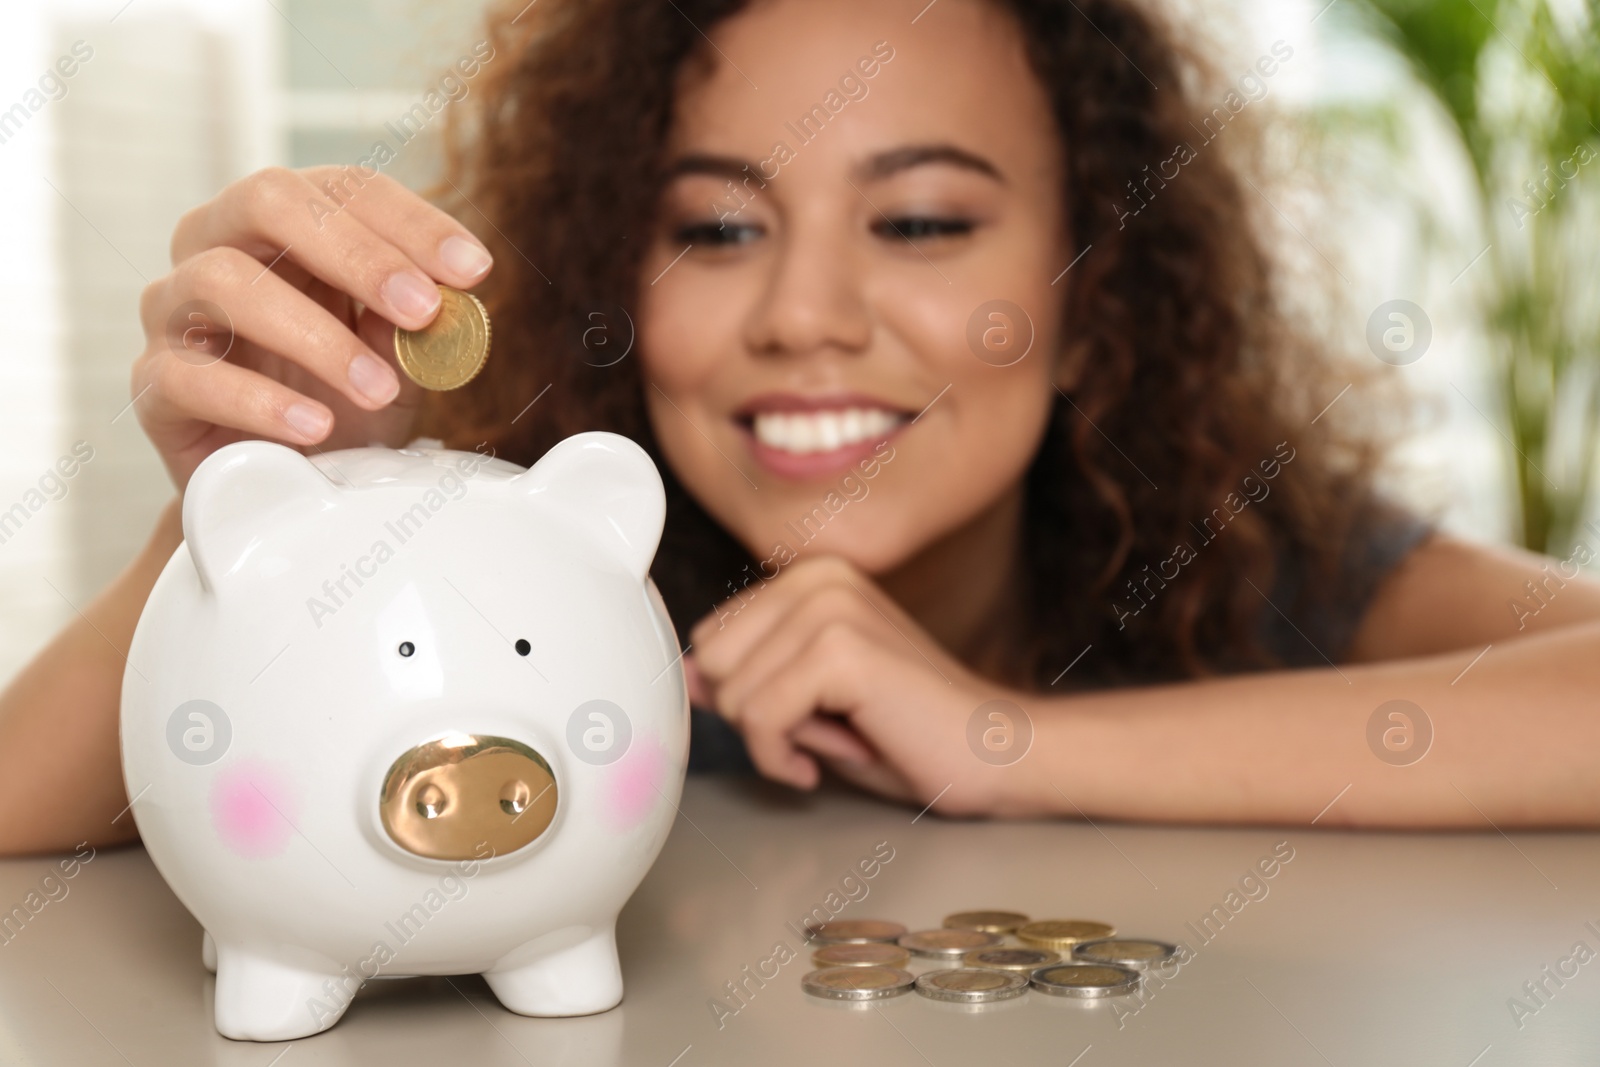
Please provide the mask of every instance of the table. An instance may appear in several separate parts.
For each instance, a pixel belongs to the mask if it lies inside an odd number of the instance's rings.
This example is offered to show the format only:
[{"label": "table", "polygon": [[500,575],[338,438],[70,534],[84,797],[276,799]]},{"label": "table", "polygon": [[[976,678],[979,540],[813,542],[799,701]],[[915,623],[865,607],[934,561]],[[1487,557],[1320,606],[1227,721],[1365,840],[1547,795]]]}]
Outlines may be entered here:
[{"label": "table", "polygon": [[[200,931],[138,847],[100,851],[0,947],[0,1064],[101,1065],[478,1065],[620,1064],[673,1067],[713,1064],[1048,1064],[1103,1067],[1116,1064],[1431,1065],[1458,1067],[1600,1063],[1600,961],[1573,947],[1600,952],[1600,851],[1593,833],[1346,833],[1312,827],[1217,829],[1053,822],[956,821],[897,807],[840,789],[802,796],[757,780],[691,778],[666,849],[618,923],[626,996],[615,1011],[578,1019],[528,1019],[501,1010],[479,977],[371,981],[333,1030],[291,1044],[232,1043],[211,1027],[211,977],[200,966]],[[980,1008],[943,1004],[912,994],[864,1007],[807,998],[798,982],[810,963],[793,928],[811,908],[833,905],[842,917],[886,917],[924,928],[959,908],[1013,908],[1041,917],[1105,918],[1126,933],[1186,942],[1192,959],[1140,1002],[1082,1003],[1036,994]],[[36,858],[0,862],[0,908],[22,902],[56,863]],[[1264,879],[1257,865],[1275,849],[1290,857]],[[1523,983],[1543,981],[1546,992],[1533,1000]],[[742,1000],[730,997],[727,982],[744,983]]]}]

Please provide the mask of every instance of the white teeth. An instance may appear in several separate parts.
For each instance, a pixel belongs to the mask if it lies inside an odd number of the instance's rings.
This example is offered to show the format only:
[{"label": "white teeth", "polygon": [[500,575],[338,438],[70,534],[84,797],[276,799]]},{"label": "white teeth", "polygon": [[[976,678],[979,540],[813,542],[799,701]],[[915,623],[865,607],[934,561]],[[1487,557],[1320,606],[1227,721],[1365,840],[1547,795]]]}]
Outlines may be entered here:
[{"label": "white teeth", "polygon": [[789,448],[794,451],[807,453],[816,451],[817,427],[814,419],[796,417],[789,420],[787,439]]},{"label": "white teeth", "polygon": [[852,408],[843,410],[808,412],[767,412],[756,415],[753,421],[754,436],[764,445],[793,454],[808,454],[832,451],[886,434],[904,420],[899,414],[880,408]]},{"label": "white teeth", "polygon": [[843,430],[841,419],[830,413],[819,413],[815,418],[816,433],[813,438],[822,451],[834,451],[843,444],[842,436]]}]

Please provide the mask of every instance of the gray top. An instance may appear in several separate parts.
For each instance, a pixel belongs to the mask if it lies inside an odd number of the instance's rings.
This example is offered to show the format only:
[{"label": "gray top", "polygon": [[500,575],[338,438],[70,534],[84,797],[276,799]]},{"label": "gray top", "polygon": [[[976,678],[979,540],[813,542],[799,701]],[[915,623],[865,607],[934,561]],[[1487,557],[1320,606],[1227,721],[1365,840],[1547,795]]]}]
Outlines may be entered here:
[{"label": "gray top", "polygon": [[1267,609],[1261,617],[1263,643],[1289,667],[1315,667],[1343,661],[1380,583],[1435,529],[1434,525],[1410,512],[1380,501],[1371,511],[1359,536],[1352,537],[1350,550],[1341,567],[1341,577],[1332,600],[1303,616],[1291,608],[1299,594],[1305,573],[1305,561],[1298,553],[1288,553],[1275,584],[1272,603],[1292,617],[1293,625],[1277,610]]},{"label": "gray top", "polygon": [[[1335,598],[1307,614],[1297,613],[1293,607],[1304,581],[1306,562],[1298,552],[1286,552],[1271,598],[1273,606],[1262,611],[1262,643],[1288,667],[1320,667],[1343,660],[1380,582],[1435,529],[1431,523],[1403,509],[1381,502],[1370,512],[1344,563]],[[691,711],[690,773],[756,773],[740,735],[715,713],[696,708]]]}]

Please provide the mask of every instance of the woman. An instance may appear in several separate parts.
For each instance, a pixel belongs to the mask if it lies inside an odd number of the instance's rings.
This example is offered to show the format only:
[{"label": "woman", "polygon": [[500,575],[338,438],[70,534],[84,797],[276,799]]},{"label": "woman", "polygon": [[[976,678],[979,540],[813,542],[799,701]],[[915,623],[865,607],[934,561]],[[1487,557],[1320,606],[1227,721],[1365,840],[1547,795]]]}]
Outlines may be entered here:
[{"label": "woman", "polygon": [[[942,813],[1407,826],[1594,825],[1600,818],[1594,690],[1600,588],[1526,553],[1476,546],[1437,532],[1372,491],[1377,444],[1334,428],[1365,411],[1349,375],[1285,313],[1255,216],[1261,203],[1226,154],[1238,125],[1202,141],[1217,95],[1153,17],[1129,0],[760,1],[546,0],[495,14],[466,141],[450,154],[464,226],[387,179],[338,167],[253,174],[183,217],[173,238],[174,271],[147,289],[141,310],[149,342],[133,373],[137,412],[180,488],[203,457],[226,442],[255,435],[318,450],[424,435],[527,463],[570,432],[604,427],[649,447],[669,484],[669,527],[654,571],[688,647],[698,766],[739,765],[807,789],[825,768],[867,789]],[[115,745],[121,657],[149,586],[181,537],[175,501],[143,555],[15,681],[3,700],[0,789],[37,817],[1,831],[8,852],[132,837]],[[437,311],[436,281],[481,292],[494,319],[495,353],[480,379],[458,393],[423,396],[393,372],[392,325],[418,328]],[[166,322],[193,299],[227,308],[238,336],[226,362],[209,366],[167,343]],[[306,212],[333,185],[341,210]]]}]

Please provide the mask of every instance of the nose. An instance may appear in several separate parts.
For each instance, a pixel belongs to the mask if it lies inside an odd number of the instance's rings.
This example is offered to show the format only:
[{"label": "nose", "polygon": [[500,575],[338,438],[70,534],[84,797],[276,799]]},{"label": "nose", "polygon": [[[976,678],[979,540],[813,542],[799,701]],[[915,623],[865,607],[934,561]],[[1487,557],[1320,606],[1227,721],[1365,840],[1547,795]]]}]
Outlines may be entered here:
[{"label": "nose", "polygon": [[[507,854],[530,844],[550,826],[557,808],[557,785],[549,764],[538,752],[521,743],[504,737],[455,733],[415,746],[396,759],[386,775],[380,798],[380,815],[384,829],[394,842],[409,852],[430,859],[459,860]],[[486,854],[484,844],[494,851]]]},{"label": "nose", "polygon": [[779,244],[761,295],[745,321],[745,341],[753,351],[770,356],[806,356],[821,351],[857,355],[865,351],[872,340],[872,316],[854,267],[853,252],[847,241],[822,224],[792,227]]}]

